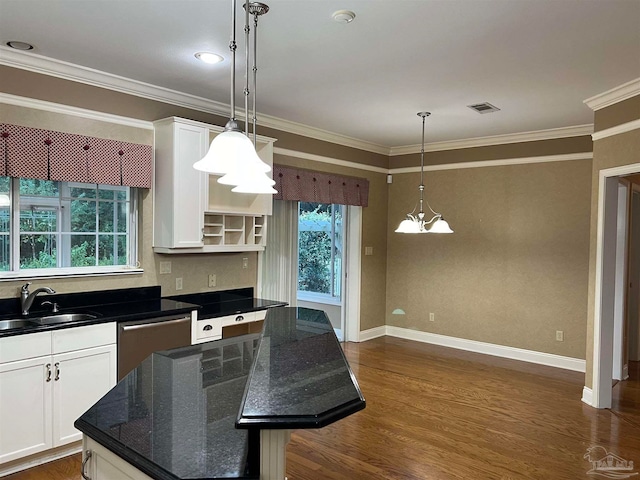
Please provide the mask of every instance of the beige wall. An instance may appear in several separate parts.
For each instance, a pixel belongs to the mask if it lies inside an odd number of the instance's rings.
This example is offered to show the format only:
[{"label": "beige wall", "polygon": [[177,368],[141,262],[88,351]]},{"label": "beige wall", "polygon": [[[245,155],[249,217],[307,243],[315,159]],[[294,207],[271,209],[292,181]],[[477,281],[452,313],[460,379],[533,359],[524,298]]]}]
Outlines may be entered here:
[{"label": "beige wall", "polygon": [[[499,160],[590,152],[592,148],[591,136],[581,136],[576,137],[515,143],[511,144],[497,145],[438,151],[425,153],[425,165],[439,165],[466,162]],[[390,168],[414,167],[420,165],[420,154],[401,155],[390,158]]]},{"label": "beige wall", "polygon": [[[636,129],[629,132],[604,138],[594,142],[594,154],[591,178],[591,185],[592,193],[589,237],[590,241],[589,262],[588,309],[586,355],[587,359],[585,385],[591,389],[592,385],[594,325],[595,289],[595,273],[597,238],[596,232],[598,219],[599,185],[599,175],[601,170],[640,162],[640,130]],[[595,112],[595,127],[598,131],[634,120],[640,119],[640,95]]]},{"label": "beige wall", "polygon": [[[404,235],[393,232],[404,215],[413,208],[418,198],[419,174],[395,174],[389,196],[387,295],[386,319],[389,325],[473,340],[585,359],[586,314],[591,160],[573,161],[427,172],[425,177],[426,197],[436,211],[441,211],[454,230],[454,235]],[[556,330],[564,330],[565,342],[555,341]],[[406,315],[391,314],[396,307],[404,310]],[[435,322],[429,322],[429,312],[435,313]]]}]

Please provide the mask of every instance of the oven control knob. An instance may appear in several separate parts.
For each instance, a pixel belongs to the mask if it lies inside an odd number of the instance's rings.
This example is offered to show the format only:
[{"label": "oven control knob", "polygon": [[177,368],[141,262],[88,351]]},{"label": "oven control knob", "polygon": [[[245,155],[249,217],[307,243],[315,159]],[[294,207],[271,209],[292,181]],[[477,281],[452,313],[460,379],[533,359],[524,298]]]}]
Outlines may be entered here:
[{"label": "oven control knob", "polygon": [[212,330],[212,325],[205,325],[203,329],[204,331],[208,331]]},{"label": "oven control knob", "polygon": [[245,320],[243,319],[245,318],[241,315],[240,315],[236,317],[235,321],[238,322]]}]

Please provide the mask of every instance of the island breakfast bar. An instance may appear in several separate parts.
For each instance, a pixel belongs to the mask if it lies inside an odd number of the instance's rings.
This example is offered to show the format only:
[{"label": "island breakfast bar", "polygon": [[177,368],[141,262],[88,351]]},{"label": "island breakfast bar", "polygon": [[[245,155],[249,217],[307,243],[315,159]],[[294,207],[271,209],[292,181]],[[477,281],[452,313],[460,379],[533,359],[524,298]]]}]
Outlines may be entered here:
[{"label": "island breakfast bar", "polygon": [[281,480],[285,478],[285,450],[292,429],[320,428],[363,409],[365,401],[325,313],[321,311],[302,308],[277,307],[268,311],[262,333],[230,338],[152,354],[76,421],[75,425],[83,434],[83,477],[93,480],[131,479],[136,480],[209,480],[234,478],[245,479]]}]

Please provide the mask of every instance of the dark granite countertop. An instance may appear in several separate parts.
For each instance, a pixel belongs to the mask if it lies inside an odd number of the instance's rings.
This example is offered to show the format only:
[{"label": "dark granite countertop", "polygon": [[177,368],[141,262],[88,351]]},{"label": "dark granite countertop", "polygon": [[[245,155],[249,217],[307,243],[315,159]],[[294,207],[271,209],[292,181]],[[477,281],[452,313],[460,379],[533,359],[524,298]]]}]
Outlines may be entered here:
[{"label": "dark granite countertop", "polygon": [[199,309],[199,305],[173,300],[160,298],[160,286],[133,288],[67,294],[41,295],[37,297],[29,315],[24,317],[19,314],[19,298],[0,299],[0,320],[11,319],[23,319],[27,320],[46,315],[51,315],[51,309],[42,306],[42,302],[49,301],[58,303],[60,307],[60,313],[88,313],[98,317],[93,319],[46,325],[40,325],[36,324],[17,329],[0,330],[0,338],[10,336],[69,328],[116,321],[125,321],[138,320],[183,314]]},{"label": "dark granite countertop", "polygon": [[263,333],[263,337],[248,382],[243,402],[236,424],[240,428],[287,429],[323,427],[365,408],[365,401],[325,312],[304,308],[279,308],[269,312]]},{"label": "dark granite countertop", "polygon": [[242,478],[259,478],[259,430],[278,428],[318,428],[365,408],[365,402],[325,313],[321,311],[298,308],[278,308],[268,310],[263,333],[230,338],[152,354],[75,422],[75,427],[155,480]]},{"label": "dark granite countertop", "polygon": [[278,301],[257,298],[253,297],[253,288],[244,288],[227,291],[176,295],[164,298],[195,304],[201,307],[198,312],[198,319],[206,319],[229,315],[233,314],[264,310],[268,308],[288,305],[287,303]]},{"label": "dark granite countertop", "polygon": [[41,295],[36,297],[29,316],[24,317],[20,315],[20,303],[18,298],[0,299],[0,320],[13,319],[23,319],[27,320],[51,314],[51,307],[41,306],[44,301],[57,302],[60,306],[60,313],[88,313],[98,317],[93,319],[46,325],[32,325],[16,329],[0,330],[0,338],[10,336],[97,324],[115,321],[119,322],[140,320],[178,315],[198,310],[198,319],[203,319],[267,309],[273,307],[286,305],[286,303],[253,297],[253,287],[232,290],[178,295],[161,298],[161,286],[145,287],[64,294]]},{"label": "dark granite countertop", "polygon": [[75,427],[154,479],[161,480],[190,479],[259,478],[259,433],[236,429],[234,425],[255,351],[261,335],[253,334],[155,353],[145,360],[75,422]]}]

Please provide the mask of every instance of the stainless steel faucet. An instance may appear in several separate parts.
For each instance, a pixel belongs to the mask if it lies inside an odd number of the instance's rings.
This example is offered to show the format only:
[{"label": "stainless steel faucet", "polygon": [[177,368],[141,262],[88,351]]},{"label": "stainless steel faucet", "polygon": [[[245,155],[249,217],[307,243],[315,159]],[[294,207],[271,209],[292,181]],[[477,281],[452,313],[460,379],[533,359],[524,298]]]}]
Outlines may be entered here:
[{"label": "stainless steel faucet", "polygon": [[29,286],[31,285],[30,281],[22,286],[21,290],[20,299],[22,315],[27,316],[35,298],[38,294],[43,292],[49,294],[53,294],[57,292],[49,287],[42,287],[37,289],[32,292],[29,292]]}]

